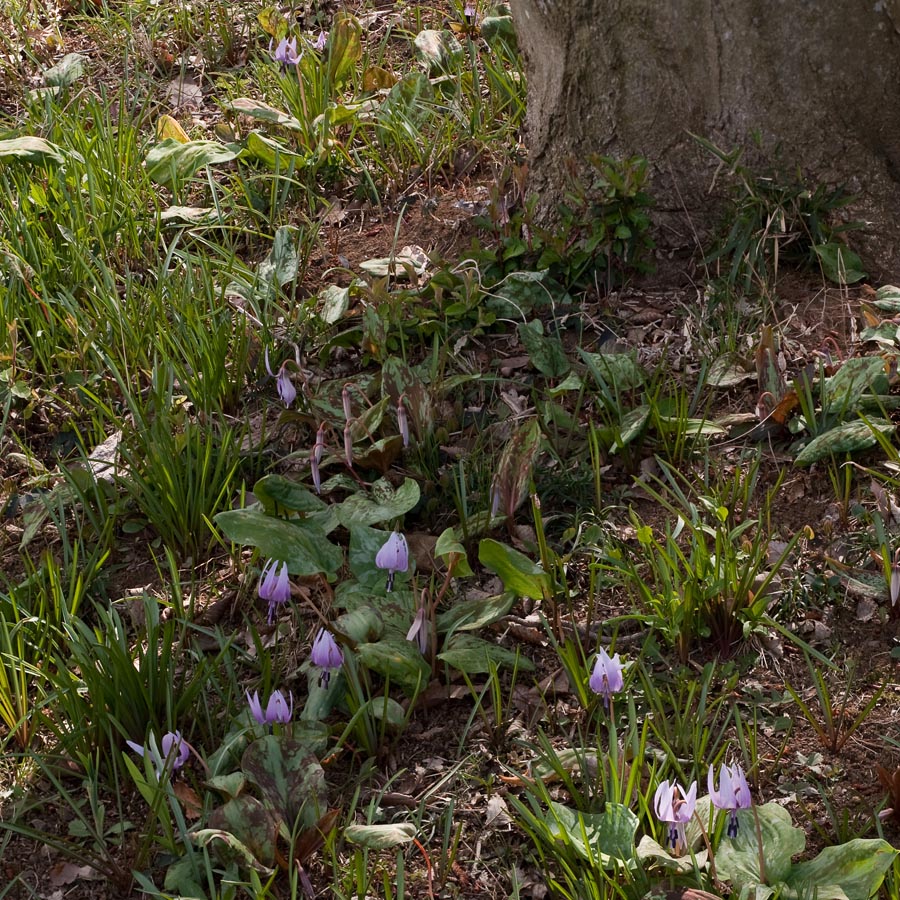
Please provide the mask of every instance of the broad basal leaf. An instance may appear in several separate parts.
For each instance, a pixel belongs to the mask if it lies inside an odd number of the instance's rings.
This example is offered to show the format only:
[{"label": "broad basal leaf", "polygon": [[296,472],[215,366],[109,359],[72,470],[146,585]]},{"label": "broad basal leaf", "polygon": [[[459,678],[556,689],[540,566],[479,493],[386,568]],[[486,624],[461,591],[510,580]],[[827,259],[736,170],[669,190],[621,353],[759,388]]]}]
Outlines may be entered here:
[{"label": "broad basal leaf", "polygon": [[866,900],[876,892],[883,881],[884,875],[899,852],[885,841],[878,839],[854,839],[845,843],[823,849],[815,859],[793,866],[786,883],[798,892],[798,897],[813,891],[823,900],[845,896],[849,900]]},{"label": "broad basal leaf", "polygon": [[350,825],[344,829],[343,836],[347,841],[375,850],[389,849],[400,844],[411,842],[415,837],[417,829],[412,823],[397,823],[396,824]]},{"label": "broad basal leaf", "polygon": [[507,666],[512,667],[517,665],[522,671],[531,671],[534,667],[530,660],[523,656],[506,649],[491,641],[487,641],[469,634],[456,634],[450,640],[437,658],[453,668],[470,675],[491,672],[492,665],[498,667]]},{"label": "broad basal leaf", "polygon": [[[766,880],[769,884],[785,881],[791,871],[792,857],[804,851],[806,840],[804,832],[793,825],[790,815],[783,807],[775,803],[768,803],[754,808],[758,817],[764,852]],[[717,850],[715,859],[718,876],[721,880],[728,881],[738,890],[747,885],[752,886],[762,882],[754,810],[746,809],[737,812],[739,830],[736,838],[723,840]]]},{"label": "broad basal leaf", "polygon": [[419,33],[414,40],[415,47],[417,54],[425,66],[429,75],[435,75],[456,71],[464,56],[464,51],[459,41],[451,31],[447,30],[440,31],[429,29]]},{"label": "broad basal leaf", "polygon": [[501,578],[506,589],[518,595],[535,599],[541,599],[550,594],[550,580],[540,565],[513,548],[492,539],[483,539],[479,546],[479,561],[485,566]]},{"label": "broad basal leaf", "polygon": [[323,770],[316,757],[310,753],[307,744],[286,736],[268,735],[253,742],[242,755],[241,768],[250,780],[259,788],[267,804],[279,814],[285,822],[294,827],[297,822],[306,827],[315,823],[322,811],[327,808],[325,779]]},{"label": "broad basal leaf", "polygon": [[229,101],[224,101],[221,105],[225,108],[261,121],[267,122],[293,130],[302,131],[303,127],[300,121],[293,116],[259,100],[244,97]]},{"label": "broad basal leaf", "polygon": [[167,185],[191,177],[196,171],[205,166],[229,162],[239,157],[243,151],[239,146],[234,144],[227,145],[202,140],[183,143],[173,138],[168,138],[150,149],[146,157],[145,162],[149,177],[158,184]]},{"label": "broad basal leaf", "polygon": [[222,512],[215,517],[215,522],[229,540],[259,548],[263,556],[286,562],[290,573],[302,576],[322,573],[333,581],[344,560],[341,548],[329,542],[323,530],[309,522],[289,521],[272,517],[258,510],[245,509]]},{"label": "broad basal leaf", "polygon": [[371,525],[388,522],[410,511],[419,502],[420,492],[418,483],[412,479],[408,478],[394,491],[387,482],[381,479],[373,485],[373,497],[369,498],[361,494],[352,495],[342,502],[338,511],[338,516],[341,524],[348,528],[357,525]]},{"label": "broad basal leaf", "polygon": [[403,688],[408,694],[424,687],[429,681],[431,674],[430,666],[424,661],[416,643],[397,637],[359,645],[357,651],[359,661],[368,668],[390,680],[391,684]]},{"label": "broad basal leaf", "polygon": [[860,421],[844,423],[814,438],[797,454],[795,461],[797,465],[808,465],[830,456],[856,452],[874,446],[877,442],[873,429],[889,435],[896,428],[891,422],[881,419],[869,419],[868,422]]},{"label": "broad basal leaf", "polygon": [[571,846],[586,859],[598,860],[603,868],[608,869],[624,865],[631,867],[635,866],[635,836],[639,822],[638,818],[628,807],[618,803],[608,802],[602,813],[596,814],[581,813],[553,801],[544,815],[548,830],[554,837]]},{"label": "broad basal leaf", "polygon": [[38,164],[63,164],[66,158],[63,149],[40,137],[26,136],[7,140],[0,140],[0,161],[19,159]]}]

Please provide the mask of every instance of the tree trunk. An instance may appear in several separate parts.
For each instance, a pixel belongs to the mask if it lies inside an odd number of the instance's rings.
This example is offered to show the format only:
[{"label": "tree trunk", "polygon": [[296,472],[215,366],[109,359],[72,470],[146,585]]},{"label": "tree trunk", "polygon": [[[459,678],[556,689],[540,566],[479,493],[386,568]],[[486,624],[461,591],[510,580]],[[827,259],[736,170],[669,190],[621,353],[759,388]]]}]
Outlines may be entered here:
[{"label": "tree trunk", "polygon": [[551,212],[565,185],[567,171],[593,153],[621,157],[636,154],[649,158],[653,173],[651,190],[657,201],[657,216],[677,224],[678,236],[668,244],[695,247],[694,231],[709,232],[721,210],[709,192],[719,162],[687,134],[692,131],[726,150],[746,148],[745,163],[773,162],[776,146],[785,171],[801,170],[808,186],[844,184],[856,198],[848,215],[872,224],[854,240],[871,272],[900,279],[900,0],[611,0],[511,0],[528,79],[529,190],[539,194],[541,211]]}]

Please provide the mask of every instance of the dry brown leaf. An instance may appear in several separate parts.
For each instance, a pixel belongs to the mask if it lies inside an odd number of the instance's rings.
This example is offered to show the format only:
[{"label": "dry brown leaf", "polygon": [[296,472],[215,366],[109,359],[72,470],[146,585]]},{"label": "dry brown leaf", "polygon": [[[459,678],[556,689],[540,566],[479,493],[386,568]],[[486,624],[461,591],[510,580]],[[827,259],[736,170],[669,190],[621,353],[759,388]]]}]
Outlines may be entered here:
[{"label": "dry brown leaf", "polygon": [[182,804],[186,818],[193,820],[199,818],[203,811],[203,807],[201,799],[191,786],[184,782],[176,781],[173,785],[173,790],[176,796]]},{"label": "dry brown leaf", "polygon": [[60,887],[70,885],[79,880],[98,880],[101,876],[90,866],[77,866],[73,863],[66,861],[62,861],[52,866],[48,871],[48,880],[55,887]]}]

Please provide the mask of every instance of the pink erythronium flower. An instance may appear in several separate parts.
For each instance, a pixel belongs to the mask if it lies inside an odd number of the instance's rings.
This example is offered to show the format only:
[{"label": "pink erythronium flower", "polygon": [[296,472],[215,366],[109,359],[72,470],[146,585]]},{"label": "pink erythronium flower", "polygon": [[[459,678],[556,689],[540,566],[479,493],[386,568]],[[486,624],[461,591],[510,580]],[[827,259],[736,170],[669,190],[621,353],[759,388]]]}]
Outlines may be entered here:
[{"label": "pink erythronium flower", "polygon": [[286,408],[289,408],[297,397],[297,391],[291,379],[288,367],[290,360],[286,360],[279,369],[277,375],[273,371],[270,365],[268,348],[266,348],[265,355],[265,364],[268,374],[276,379],[276,386],[279,397],[284,404]]},{"label": "pink erythronium flower", "polygon": [[388,570],[387,590],[392,591],[394,577],[397,572],[407,572],[409,564],[409,553],[407,541],[404,535],[399,532],[393,532],[376,555],[375,563],[378,568]]},{"label": "pink erythronium flower", "polygon": [[327,687],[332,671],[339,669],[343,663],[343,655],[341,650],[330,631],[321,627],[313,643],[310,656],[311,662],[321,670],[319,684]]},{"label": "pink erythronium flower", "polygon": [[299,62],[301,55],[297,51],[297,39],[293,38],[290,42],[286,38],[282,38],[276,48],[273,55],[275,61],[279,63],[285,68],[289,65],[296,66]]},{"label": "pink erythronium flower", "polygon": [[345,461],[348,467],[352,469],[353,465],[353,439],[351,429],[351,423],[348,421],[345,426],[343,434],[345,457]]},{"label": "pink erythronium flower", "polygon": [[685,823],[689,821],[694,813],[697,791],[697,782],[693,782],[687,792],[673,780],[671,786],[668,781],[663,781],[657,789],[654,800],[656,814],[660,821],[668,823],[667,842],[676,857],[687,853],[687,844],[685,836]]},{"label": "pink erythronium flower", "polygon": [[251,696],[247,691],[247,697],[251,715],[257,723],[270,725],[274,723],[286,724],[291,720],[293,708],[293,696],[289,692],[289,702],[280,691],[274,691],[270,696],[266,709],[263,710],[257,691]]},{"label": "pink erythronium flower", "polygon": [[289,601],[291,592],[288,568],[287,563],[274,559],[270,559],[262,571],[259,582],[258,591],[260,598],[268,601],[268,620],[270,625],[274,619],[275,613],[278,607],[285,604]]},{"label": "pink erythronium flower", "polygon": [[426,654],[428,646],[427,611],[423,605],[418,611],[414,619],[413,623],[406,636],[406,641],[415,641],[419,650],[422,655]]},{"label": "pink erythronium flower", "polygon": [[589,679],[589,686],[594,693],[602,696],[607,707],[613,694],[620,692],[624,688],[623,667],[618,653],[611,658],[602,646],[598,652],[592,672]]},{"label": "pink erythronium flower", "polygon": [[716,808],[729,811],[729,820],[727,830],[728,837],[735,838],[738,833],[738,827],[737,810],[749,808],[752,802],[750,791],[745,775],[741,767],[737,764],[732,767],[723,764],[720,770],[719,782],[720,786],[719,792],[715,790],[713,766],[708,767],[708,789],[711,801]]},{"label": "pink erythronium flower", "polygon": [[148,746],[146,747],[131,741],[126,741],[127,745],[141,756],[149,755],[156,771],[157,779],[161,778],[163,772],[173,772],[185,765],[190,753],[190,748],[187,742],[183,740],[180,731],[165,733],[158,746],[154,734],[151,732],[148,738]]}]

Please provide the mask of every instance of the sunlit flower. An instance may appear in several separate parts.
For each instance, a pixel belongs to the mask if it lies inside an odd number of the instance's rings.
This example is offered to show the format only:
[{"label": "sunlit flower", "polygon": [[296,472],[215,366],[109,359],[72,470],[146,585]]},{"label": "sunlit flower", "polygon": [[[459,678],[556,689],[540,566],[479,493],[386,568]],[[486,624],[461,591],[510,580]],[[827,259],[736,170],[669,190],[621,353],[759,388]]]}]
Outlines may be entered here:
[{"label": "sunlit flower", "polygon": [[464,9],[464,16],[467,23],[470,26],[475,24],[476,14],[475,5],[471,2],[466,2]]},{"label": "sunlit flower", "polygon": [[314,49],[320,52],[324,50],[327,44],[328,36],[328,32],[324,30],[321,30],[316,40],[313,45]]},{"label": "sunlit flower", "polygon": [[126,741],[127,745],[141,756],[149,755],[156,771],[157,779],[161,778],[163,771],[172,772],[182,767],[186,762],[190,754],[190,748],[187,742],[183,740],[180,731],[165,733],[158,746],[154,734],[150,732],[147,748],[132,741]]},{"label": "sunlit flower", "polygon": [[407,572],[409,563],[409,553],[407,541],[404,535],[399,532],[393,532],[376,555],[375,563],[378,568],[388,570],[387,590],[392,591],[394,577],[397,572]]},{"label": "sunlit flower", "polygon": [[275,61],[279,63],[285,68],[289,65],[297,65],[300,59],[300,55],[297,51],[297,39],[295,38],[290,41],[283,37],[275,49],[273,56]]},{"label": "sunlit flower", "polygon": [[270,696],[266,709],[262,709],[258,691],[251,696],[247,691],[247,697],[251,715],[258,724],[270,725],[274,723],[286,724],[291,720],[293,708],[293,696],[289,693],[289,702],[280,691],[274,691]]},{"label": "sunlit flower", "polygon": [[729,811],[729,819],[727,829],[727,836],[733,838],[738,835],[738,827],[737,810],[749,808],[753,802],[743,769],[738,764],[731,767],[723,764],[720,770],[720,791],[714,791],[714,771],[711,765],[708,771],[708,789],[711,801],[716,808]]},{"label": "sunlit flower", "polygon": [[697,782],[693,782],[688,792],[675,782],[663,781],[656,790],[654,801],[656,814],[660,821],[668,823],[667,842],[675,857],[687,853],[687,844],[685,836],[685,823],[689,821],[694,813],[697,791]]},{"label": "sunlit flower", "polygon": [[618,653],[611,659],[603,647],[600,647],[589,681],[590,688],[594,693],[602,696],[605,704],[608,708],[611,696],[621,691],[624,685],[623,676],[623,667]]},{"label": "sunlit flower", "polygon": [[425,656],[428,646],[427,611],[424,606],[418,610],[411,627],[407,633],[406,638],[407,641],[415,641],[421,654]]},{"label": "sunlit flower", "polygon": [[291,593],[289,576],[287,563],[271,558],[262,571],[259,582],[258,591],[260,598],[268,601],[268,621],[271,625],[278,607],[285,604],[289,601]]},{"label": "sunlit flower", "polygon": [[332,671],[339,669],[343,663],[343,655],[339,646],[330,632],[324,628],[320,628],[313,644],[310,656],[311,662],[321,670],[319,684],[327,687]]}]

